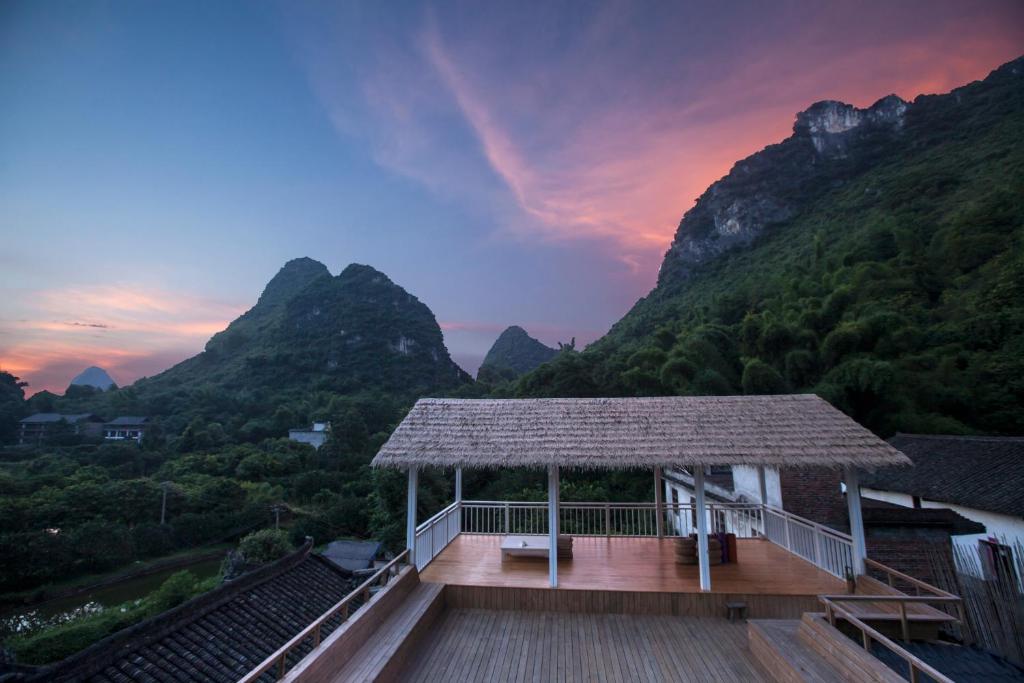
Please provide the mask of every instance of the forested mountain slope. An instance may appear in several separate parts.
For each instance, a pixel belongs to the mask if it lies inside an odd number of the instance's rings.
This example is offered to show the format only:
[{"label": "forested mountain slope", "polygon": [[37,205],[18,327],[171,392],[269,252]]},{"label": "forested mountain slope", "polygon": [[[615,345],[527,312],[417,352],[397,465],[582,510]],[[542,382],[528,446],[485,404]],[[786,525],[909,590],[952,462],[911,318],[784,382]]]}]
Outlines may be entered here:
[{"label": "forested mountain slope", "polygon": [[988,78],[939,96],[921,96],[909,104],[890,96],[866,111],[833,102],[818,103],[798,116],[792,137],[736,164],[729,176],[714,184],[685,216],[660,271],[658,285],[600,340],[581,353],[564,354],[519,381],[518,395],[607,395],[817,392],[876,431],[1024,433],[1024,144],[1024,58],[994,71]]}]

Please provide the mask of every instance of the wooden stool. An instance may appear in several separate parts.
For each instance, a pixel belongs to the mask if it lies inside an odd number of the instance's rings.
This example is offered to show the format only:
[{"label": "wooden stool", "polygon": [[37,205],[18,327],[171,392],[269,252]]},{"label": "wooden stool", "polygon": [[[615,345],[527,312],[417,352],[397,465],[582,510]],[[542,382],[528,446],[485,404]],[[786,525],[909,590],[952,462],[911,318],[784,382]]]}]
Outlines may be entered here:
[{"label": "wooden stool", "polygon": [[727,617],[730,622],[734,622],[738,619],[744,619],[747,606],[745,602],[726,602],[727,613]]}]

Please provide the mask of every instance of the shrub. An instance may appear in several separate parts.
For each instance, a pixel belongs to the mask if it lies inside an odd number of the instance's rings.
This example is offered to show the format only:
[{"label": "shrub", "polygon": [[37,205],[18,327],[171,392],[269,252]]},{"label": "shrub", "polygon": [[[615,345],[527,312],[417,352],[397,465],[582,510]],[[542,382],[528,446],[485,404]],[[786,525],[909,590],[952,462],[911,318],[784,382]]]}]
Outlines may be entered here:
[{"label": "shrub", "polygon": [[291,551],[292,547],[286,532],[282,530],[270,529],[265,529],[251,533],[243,538],[239,544],[239,550],[248,562],[260,564],[280,559]]}]

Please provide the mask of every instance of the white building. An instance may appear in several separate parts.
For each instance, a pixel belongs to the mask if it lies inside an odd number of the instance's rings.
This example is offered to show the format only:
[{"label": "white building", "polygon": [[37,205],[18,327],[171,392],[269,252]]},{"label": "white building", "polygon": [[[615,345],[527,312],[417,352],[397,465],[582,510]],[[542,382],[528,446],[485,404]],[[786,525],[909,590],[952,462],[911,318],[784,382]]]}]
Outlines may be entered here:
[{"label": "white building", "polygon": [[330,422],[314,422],[309,428],[293,429],[289,429],[289,439],[297,442],[309,444],[318,449],[325,443],[330,433]]},{"label": "white building", "polygon": [[885,469],[861,477],[861,493],[863,497],[914,508],[948,508],[962,516],[985,526],[986,533],[952,536],[953,542],[966,551],[978,551],[982,567],[991,568],[994,562],[1002,562],[1004,567],[1011,567],[1023,558],[1014,558],[1015,547],[1024,546],[1024,438],[897,434],[889,442],[915,461],[913,468]]}]

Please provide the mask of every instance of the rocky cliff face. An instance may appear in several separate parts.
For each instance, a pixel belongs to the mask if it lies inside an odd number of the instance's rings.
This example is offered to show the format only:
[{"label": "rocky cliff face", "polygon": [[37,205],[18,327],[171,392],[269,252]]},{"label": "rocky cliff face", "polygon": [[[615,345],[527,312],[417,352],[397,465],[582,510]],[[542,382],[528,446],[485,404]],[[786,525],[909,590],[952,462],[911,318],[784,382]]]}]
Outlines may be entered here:
[{"label": "rocky cliff face", "polygon": [[818,102],[797,115],[792,136],[737,163],[726,177],[712,184],[684,216],[661,269],[659,283],[685,277],[691,269],[730,249],[749,244],[772,225],[790,219],[801,205],[836,186],[886,152],[886,145],[901,134],[909,104],[891,94],[864,110],[835,100]]}]

